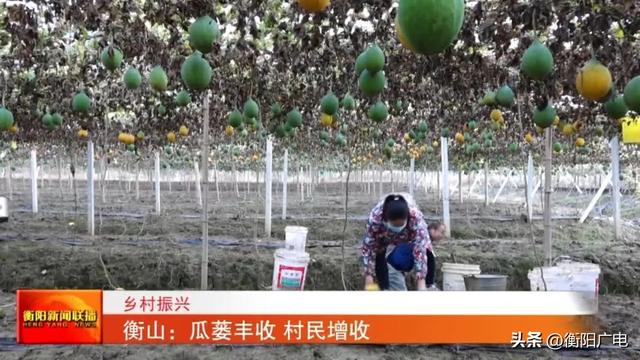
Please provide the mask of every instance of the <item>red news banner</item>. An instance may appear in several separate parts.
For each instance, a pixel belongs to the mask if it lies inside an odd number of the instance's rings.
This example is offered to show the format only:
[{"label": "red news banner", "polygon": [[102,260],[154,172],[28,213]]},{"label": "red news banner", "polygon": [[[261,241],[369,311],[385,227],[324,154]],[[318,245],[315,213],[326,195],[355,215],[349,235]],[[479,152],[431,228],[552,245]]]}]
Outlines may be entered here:
[{"label": "red news banner", "polygon": [[597,310],[594,303],[579,293],[563,292],[265,292],[249,291],[112,291],[90,290],[18,290],[17,339],[22,344],[278,344],[340,343],[399,344],[451,344],[458,343],[481,344],[511,344],[515,333],[540,333],[542,340],[553,334],[585,333],[594,330],[593,317]]}]

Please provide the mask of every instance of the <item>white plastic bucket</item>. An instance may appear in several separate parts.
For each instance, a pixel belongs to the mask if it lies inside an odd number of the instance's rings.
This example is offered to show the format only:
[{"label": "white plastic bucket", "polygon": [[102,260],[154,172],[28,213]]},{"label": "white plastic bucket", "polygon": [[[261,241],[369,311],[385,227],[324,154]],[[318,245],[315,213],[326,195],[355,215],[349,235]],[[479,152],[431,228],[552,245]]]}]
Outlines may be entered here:
[{"label": "white plastic bucket", "polygon": [[285,226],[285,249],[292,251],[305,252],[306,244],[306,239],[308,231],[307,227],[295,226]]},{"label": "white plastic bucket", "polygon": [[9,213],[8,205],[8,201],[6,197],[0,197],[0,222],[6,221],[8,219]]},{"label": "white plastic bucket", "polygon": [[527,274],[530,282],[531,291],[544,291],[546,286],[547,291],[575,291],[583,293],[585,297],[594,300],[597,305],[600,282],[599,279],[601,271],[597,264],[567,261],[563,261],[552,267],[543,267],[544,283],[542,280],[541,272],[539,267],[533,269]]},{"label": "white plastic bucket", "polygon": [[466,291],[464,276],[467,275],[479,275],[481,272],[479,265],[469,264],[443,263],[442,267],[443,277],[443,291]]},{"label": "white plastic bucket", "polygon": [[309,254],[302,252],[292,251],[285,249],[276,249],[274,256],[274,267],[272,283],[272,290],[303,290],[307,271],[307,267],[310,259]]}]

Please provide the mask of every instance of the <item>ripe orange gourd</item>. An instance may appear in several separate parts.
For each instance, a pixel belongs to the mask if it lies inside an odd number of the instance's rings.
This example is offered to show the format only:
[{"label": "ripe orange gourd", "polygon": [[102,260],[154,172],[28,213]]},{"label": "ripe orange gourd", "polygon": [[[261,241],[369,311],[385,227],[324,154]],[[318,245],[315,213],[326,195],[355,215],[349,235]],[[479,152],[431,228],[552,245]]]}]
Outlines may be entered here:
[{"label": "ripe orange gourd", "polygon": [[308,12],[320,12],[326,9],[330,4],[330,0],[298,0],[298,3],[301,8]]},{"label": "ripe orange gourd", "polygon": [[586,99],[592,101],[598,101],[604,99],[610,92],[612,85],[612,77],[609,69],[595,59],[592,59],[583,66],[578,73],[576,79],[576,87],[579,93]]}]

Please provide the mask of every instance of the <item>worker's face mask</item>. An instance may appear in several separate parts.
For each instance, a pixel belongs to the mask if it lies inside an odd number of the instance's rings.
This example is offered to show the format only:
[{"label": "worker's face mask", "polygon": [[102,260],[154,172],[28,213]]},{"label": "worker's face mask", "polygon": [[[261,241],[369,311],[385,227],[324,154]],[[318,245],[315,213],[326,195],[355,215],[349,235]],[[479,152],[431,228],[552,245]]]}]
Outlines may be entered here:
[{"label": "worker's face mask", "polygon": [[389,222],[386,222],[385,225],[391,232],[398,233],[402,232],[406,226],[406,221],[403,225],[399,226],[395,226]]}]

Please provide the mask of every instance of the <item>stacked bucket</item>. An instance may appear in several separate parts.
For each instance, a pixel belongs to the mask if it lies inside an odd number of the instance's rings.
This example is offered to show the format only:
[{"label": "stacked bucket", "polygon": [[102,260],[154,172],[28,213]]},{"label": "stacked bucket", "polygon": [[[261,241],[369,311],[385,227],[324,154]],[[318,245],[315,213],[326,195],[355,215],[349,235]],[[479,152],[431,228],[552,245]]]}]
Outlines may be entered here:
[{"label": "stacked bucket", "polygon": [[274,256],[274,267],[272,283],[272,290],[278,291],[287,290],[303,290],[309,261],[310,259],[309,254],[305,251],[306,245],[306,239],[308,231],[307,227],[295,226],[287,226],[285,229],[285,247],[276,250]]}]

